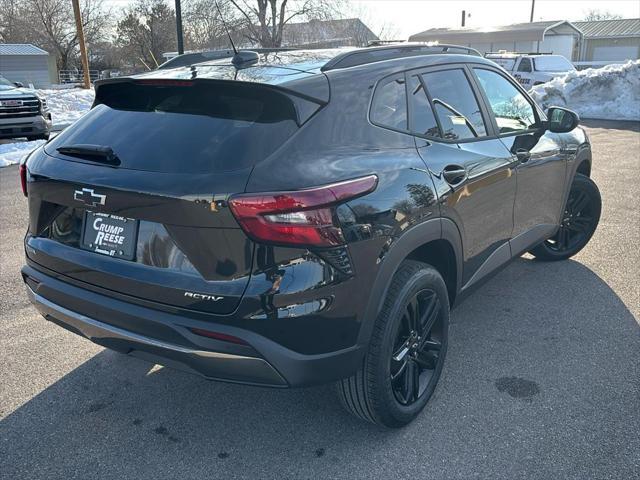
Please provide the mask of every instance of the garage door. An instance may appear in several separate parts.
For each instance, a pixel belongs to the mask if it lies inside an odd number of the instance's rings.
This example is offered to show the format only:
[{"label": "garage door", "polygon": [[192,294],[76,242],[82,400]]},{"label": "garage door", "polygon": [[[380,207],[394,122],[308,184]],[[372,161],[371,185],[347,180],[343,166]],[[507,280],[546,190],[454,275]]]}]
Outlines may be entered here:
[{"label": "garage door", "polygon": [[599,46],[594,48],[593,55],[593,61],[620,61],[638,58],[638,47],[634,46]]}]

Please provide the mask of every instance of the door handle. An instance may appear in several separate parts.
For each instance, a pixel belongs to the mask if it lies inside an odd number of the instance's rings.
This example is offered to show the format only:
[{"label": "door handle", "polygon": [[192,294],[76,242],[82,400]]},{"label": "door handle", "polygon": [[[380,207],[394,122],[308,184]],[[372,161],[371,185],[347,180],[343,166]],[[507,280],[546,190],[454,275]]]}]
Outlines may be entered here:
[{"label": "door handle", "polygon": [[519,149],[517,150],[516,151],[516,156],[518,160],[522,163],[525,163],[529,161],[531,157],[531,155],[530,151],[523,149]]},{"label": "door handle", "polygon": [[467,177],[467,172],[465,168],[459,165],[448,165],[443,169],[442,174],[445,180],[449,185],[453,187],[458,185],[462,183]]}]

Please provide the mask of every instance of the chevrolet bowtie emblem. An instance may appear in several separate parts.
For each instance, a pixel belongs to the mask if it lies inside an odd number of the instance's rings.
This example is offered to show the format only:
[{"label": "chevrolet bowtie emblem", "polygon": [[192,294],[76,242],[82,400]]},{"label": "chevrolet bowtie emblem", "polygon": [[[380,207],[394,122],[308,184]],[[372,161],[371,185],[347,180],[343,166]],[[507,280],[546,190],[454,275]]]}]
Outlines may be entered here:
[{"label": "chevrolet bowtie emblem", "polygon": [[106,195],[96,194],[93,189],[83,188],[80,190],[76,190],[74,193],[74,200],[84,203],[84,204],[92,207],[99,206],[104,206],[106,201]]}]

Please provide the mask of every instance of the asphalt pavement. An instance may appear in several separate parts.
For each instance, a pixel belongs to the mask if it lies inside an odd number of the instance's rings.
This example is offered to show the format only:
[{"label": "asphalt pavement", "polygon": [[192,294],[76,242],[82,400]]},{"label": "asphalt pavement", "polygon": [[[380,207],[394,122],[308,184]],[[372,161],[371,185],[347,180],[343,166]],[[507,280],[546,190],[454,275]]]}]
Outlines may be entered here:
[{"label": "asphalt pavement", "polygon": [[496,276],[453,312],[447,363],[434,396],[420,417],[406,428],[390,432],[357,420],[342,410],[331,386],[294,390],[277,390],[215,383],[108,351],[43,320],[28,302],[18,273],[23,262],[22,241],[27,219],[26,201],[20,191],[17,166],[0,169],[0,479],[332,479],[630,479],[640,477],[640,129],[639,123],[587,121],[594,149],[593,177],[603,193],[602,221],[591,243],[574,260],[544,264],[524,255]]}]

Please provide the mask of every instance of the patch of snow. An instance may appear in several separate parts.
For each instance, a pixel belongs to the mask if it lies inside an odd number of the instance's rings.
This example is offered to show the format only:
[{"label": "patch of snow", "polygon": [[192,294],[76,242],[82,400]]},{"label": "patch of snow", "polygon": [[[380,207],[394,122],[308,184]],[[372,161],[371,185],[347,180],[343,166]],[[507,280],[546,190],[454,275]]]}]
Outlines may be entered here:
[{"label": "patch of snow", "polygon": [[640,120],[640,59],[620,64],[610,65],[600,68],[594,68],[573,72],[540,85],[533,87],[529,93],[543,109],[553,106],[561,106],[569,108],[575,111],[583,118],[617,120]]},{"label": "patch of snow", "polygon": [[37,140],[33,141],[29,141],[1,144],[0,145],[0,167],[18,163],[32,151],[46,142],[43,140]]},{"label": "patch of snow", "polygon": [[66,89],[42,89],[37,91],[46,98],[52,116],[53,126],[53,130],[60,130],[73,123],[77,120],[89,110],[94,100],[95,93],[93,89],[71,88]]}]

